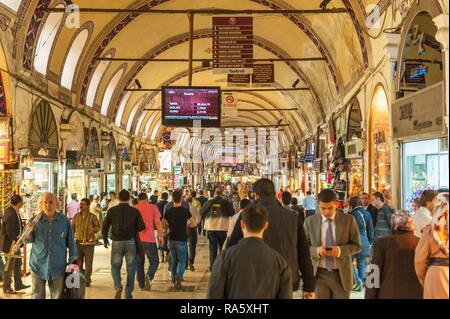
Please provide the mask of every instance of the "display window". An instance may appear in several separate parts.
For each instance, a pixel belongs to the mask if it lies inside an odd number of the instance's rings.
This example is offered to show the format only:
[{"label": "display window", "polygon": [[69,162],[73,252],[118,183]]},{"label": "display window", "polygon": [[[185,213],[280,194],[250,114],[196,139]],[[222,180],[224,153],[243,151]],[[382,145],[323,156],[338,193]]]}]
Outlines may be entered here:
[{"label": "display window", "polygon": [[51,192],[53,188],[52,171],[52,163],[41,163],[35,162],[34,164],[28,167],[23,170],[24,174],[21,186],[21,193],[25,195],[24,217],[27,218],[31,217],[35,212],[39,210],[38,205],[38,200],[40,195],[45,192]]},{"label": "display window", "polygon": [[89,179],[89,195],[100,195],[100,178],[97,176],[90,176]]},{"label": "display window", "polygon": [[108,193],[112,192],[116,192],[116,175],[114,174],[108,174],[106,175],[105,176],[105,184],[106,192]]},{"label": "display window", "polygon": [[127,174],[122,176],[122,189],[126,189],[127,190],[131,189],[131,179],[130,175]]},{"label": "display window", "polygon": [[363,160],[361,159],[353,159],[351,160],[350,169],[351,169],[349,179],[349,188],[348,190],[349,196],[359,196],[363,191],[363,170],[362,172],[363,166]]},{"label": "display window", "polygon": [[449,187],[449,172],[448,139],[443,138],[438,139],[424,140],[404,143],[402,149],[402,163],[403,207],[408,209],[410,203],[414,198],[417,192],[427,188],[437,189]]},{"label": "display window", "polygon": [[68,170],[67,181],[68,193],[69,195],[75,193],[78,195],[78,198],[82,198],[86,197],[86,191],[85,193],[86,188],[85,183],[85,171],[83,170]]},{"label": "display window", "polygon": [[379,191],[388,196],[389,201],[391,197],[391,151],[390,130],[389,126],[390,120],[388,104],[386,94],[382,86],[378,86],[375,92],[372,104],[370,139],[371,141],[371,151],[370,155],[371,167],[371,187],[372,193]]}]

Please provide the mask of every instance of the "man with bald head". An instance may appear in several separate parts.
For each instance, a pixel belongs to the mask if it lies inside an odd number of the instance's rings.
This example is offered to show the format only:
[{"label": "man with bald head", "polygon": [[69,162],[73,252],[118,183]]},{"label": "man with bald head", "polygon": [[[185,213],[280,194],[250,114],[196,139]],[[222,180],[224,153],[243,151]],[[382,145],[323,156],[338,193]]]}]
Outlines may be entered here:
[{"label": "man with bald head", "polygon": [[67,260],[67,249],[69,252],[69,262],[77,261],[77,248],[72,227],[68,218],[63,214],[59,212],[60,206],[59,201],[55,195],[51,193],[43,193],[39,201],[39,206],[43,215],[37,223],[35,228],[30,237],[30,242],[33,242],[30,259],[30,266],[32,273],[32,299],[45,299],[46,295],[46,283],[48,283],[51,299],[60,299],[64,288],[64,277]]},{"label": "man with bald head", "polygon": [[211,270],[218,252],[220,252],[225,241],[229,224],[229,217],[234,216],[234,209],[232,203],[223,198],[223,190],[221,187],[217,187],[215,191],[215,197],[204,204],[201,209],[200,214],[202,219],[205,219],[204,228],[207,232],[207,236],[209,241],[210,257],[210,268]]}]

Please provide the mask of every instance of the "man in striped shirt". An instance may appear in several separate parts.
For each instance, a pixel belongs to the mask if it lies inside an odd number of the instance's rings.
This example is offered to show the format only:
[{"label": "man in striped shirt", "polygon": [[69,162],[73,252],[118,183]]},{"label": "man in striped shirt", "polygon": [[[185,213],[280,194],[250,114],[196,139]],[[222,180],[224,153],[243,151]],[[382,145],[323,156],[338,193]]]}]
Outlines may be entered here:
[{"label": "man in striped shirt", "polygon": [[86,277],[86,286],[89,287],[91,282],[91,278],[95,245],[96,243],[96,239],[95,235],[100,229],[100,224],[96,215],[90,212],[90,200],[84,197],[80,202],[80,212],[76,214],[72,222],[75,234],[75,238],[77,243],[78,253],[82,269]]}]

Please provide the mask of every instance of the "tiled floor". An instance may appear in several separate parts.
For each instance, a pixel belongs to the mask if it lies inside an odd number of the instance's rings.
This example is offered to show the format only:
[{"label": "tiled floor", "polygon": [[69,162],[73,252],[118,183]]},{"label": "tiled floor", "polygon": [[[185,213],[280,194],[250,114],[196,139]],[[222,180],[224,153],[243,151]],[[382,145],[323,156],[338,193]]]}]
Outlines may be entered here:
[{"label": "tiled floor", "polygon": [[[161,263],[153,283],[151,291],[141,291],[138,286],[137,282],[135,282],[134,298],[139,299],[201,299],[206,298],[209,278],[210,274],[207,270],[209,263],[209,253],[207,240],[203,237],[199,237],[195,267],[195,271],[186,270],[183,283],[184,287],[183,291],[173,291],[168,270],[168,263]],[[98,246],[95,253],[91,287],[86,288],[86,299],[112,299],[114,295],[113,281],[111,276],[110,257],[110,249],[106,249],[102,246]],[[31,288],[13,295],[4,295],[0,288],[0,297],[6,299],[28,299],[31,295]],[[364,292],[359,293],[352,293],[351,299],[364,299]],[[126,279],[125,263],[122,270],[122,281],[124,288]],[[26,276],[23,280],[25,284],[31,284],[31,276]],[[294,293],[294,298],[300,298],[300,291]]]}]

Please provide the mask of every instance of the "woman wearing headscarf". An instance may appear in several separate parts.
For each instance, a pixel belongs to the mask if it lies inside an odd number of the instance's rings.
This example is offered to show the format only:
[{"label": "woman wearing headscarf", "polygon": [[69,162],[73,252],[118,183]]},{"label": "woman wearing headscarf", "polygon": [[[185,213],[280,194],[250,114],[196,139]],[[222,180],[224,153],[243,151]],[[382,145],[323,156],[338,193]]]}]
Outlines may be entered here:
[{"label": "woman wearing headscarf", "polygon": [[449,231],[448,224],[449,220],[448,203],[448,193],[443,193],[439,195],[440,201],[434,213],[432,223],[424,228],[415,253],[415,268],[418,278],[424,289],[424,299],[449,299]]},{"label": "woman wearing headscarf", "polygon": [[365,299],[422,299],[423,295],[423,290],[414,270],[414,258],[415,250],[419,240],[414,234],[415,226],[411,217],[407,211],[399,210],[394,213],[391,218],[392,234],[388,236],[377,239],[373,247],[372,265],[366,280],[366,288]]}]

